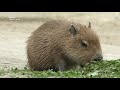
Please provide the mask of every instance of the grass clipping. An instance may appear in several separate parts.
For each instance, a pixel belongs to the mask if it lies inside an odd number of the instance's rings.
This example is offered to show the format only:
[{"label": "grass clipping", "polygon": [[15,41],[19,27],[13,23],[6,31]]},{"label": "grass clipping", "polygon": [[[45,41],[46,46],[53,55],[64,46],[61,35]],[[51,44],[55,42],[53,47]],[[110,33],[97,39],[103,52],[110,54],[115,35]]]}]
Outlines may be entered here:
[{"label": "grass clipping", "polygon": [[104,61],[100,61],[93,63],[90,64],[83,68],[79,68],[73,69],[66,71],[60,72],[62,71],[55,72],[50,70],[46,71],[32,71],[25,67],[24,69],[12,68],[8,70],[0,70],[0,77],[3,78],[119,78],[120,76],[120,59],[118,60]]}]

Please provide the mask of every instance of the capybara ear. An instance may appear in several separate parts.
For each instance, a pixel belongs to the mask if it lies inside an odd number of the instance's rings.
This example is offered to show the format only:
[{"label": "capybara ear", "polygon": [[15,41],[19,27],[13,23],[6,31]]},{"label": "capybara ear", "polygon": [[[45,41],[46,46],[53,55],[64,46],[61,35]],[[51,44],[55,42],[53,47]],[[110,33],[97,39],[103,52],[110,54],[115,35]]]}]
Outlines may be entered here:
[{"label": "capybara ear", "polygon": [[91,28],[91,22],[89,22],[88,28]]},{"label": "capybara ear", "polygon": [[77,33],[77,31],[73,24],[71,24],[71,26],[69,30],[72,35],[75,36]]}]

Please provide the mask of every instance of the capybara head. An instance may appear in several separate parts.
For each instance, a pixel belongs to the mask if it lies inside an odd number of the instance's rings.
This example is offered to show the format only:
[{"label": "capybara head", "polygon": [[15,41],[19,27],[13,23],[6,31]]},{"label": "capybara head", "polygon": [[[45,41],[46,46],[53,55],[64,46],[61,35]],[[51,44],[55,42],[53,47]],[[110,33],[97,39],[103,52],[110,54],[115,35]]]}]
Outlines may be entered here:
[{"label": "capybara head", "polygon": [[86,65],[86,64],[91,62],[92,61],[102,60],[103,59],[101,47],[99,38],[97,34],[93,31],[91,27],[91,23],[89,21],[89,25],[87,27],[83,25],[82,26],[78,25],[71,24],[71,27],[69,29],[70,38],[69,36],[68,39],[65,40],[64,54],[64,58],[65,57],[74,62],[74,61],[78,64],[82,66]]},{"label": "capybara head", "polygon": [[57,70],[61,70],[61,71],[70,69],[75,66],[79,65],[83,67],[84,66],[92,61],[100,60],[104,57],[102,57],[102,52],[99,38],[97,34],[92,30],[91,24],[90,22],[88,26],[86,26],[76,23],[72,23],[67,21],[57,20],[53,20],[47,22],[42,25],[35,31],[32,34],[29,38],[27,42],[27,51],[28,63],[31,69],[36,70],[45,70],[50,69]]}]

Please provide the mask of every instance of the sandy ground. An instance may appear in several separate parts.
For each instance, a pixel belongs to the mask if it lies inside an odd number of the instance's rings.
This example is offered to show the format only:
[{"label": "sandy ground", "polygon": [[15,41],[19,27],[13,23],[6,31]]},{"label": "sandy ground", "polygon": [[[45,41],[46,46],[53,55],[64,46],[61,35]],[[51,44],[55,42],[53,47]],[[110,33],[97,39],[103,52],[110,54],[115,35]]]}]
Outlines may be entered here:
[{"label": "sandy ground", "polygon": [[[1,11],[0,15],[0,19],[3,21],[0,21],[0,66],[1,68],[18,67],[23,67],[25,66],[27,62],[26,51],[26,41],[28,37],[29,35],[30,37],[31,32],[38,28],[41,24],[49,19],[58,19],[58,18],[62,19],[62,17],[66,19],[73,20],[78,22],[82,22],[84,24],[88,24],[88,23],[90,20],[93,24],[93,29],[97,32],[100,37],[102,48],[103,52],[104,60],[113,60],[120,59],[120,41],[119,43],[120,37],[120,28],[119,26],[120,22],[118,21],[120,18],[120,13],[116,12],[112,13],[49,13],[51,14],[47,13],[16,13],[18,12],[10,13],[2,13]],[[9,17],[14,17],[14,16],[18,18],[22,18],[18,21],[11,21],[10,22]],[[22,20],[23,17],[23,22]],[[32,21],[31,19],[32,17]]]}]

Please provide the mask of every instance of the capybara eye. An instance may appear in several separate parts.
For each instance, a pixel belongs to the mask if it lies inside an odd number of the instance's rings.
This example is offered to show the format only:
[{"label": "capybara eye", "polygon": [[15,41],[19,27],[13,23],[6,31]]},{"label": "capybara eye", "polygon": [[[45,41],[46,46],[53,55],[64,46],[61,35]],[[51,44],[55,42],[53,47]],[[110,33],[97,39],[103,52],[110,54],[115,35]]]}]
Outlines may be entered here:
[{"label": "capybara eye", "polygon": [[87,41],[83,40],[81,40],[81,46],[86,48],[88,45],[87,46]]}]

